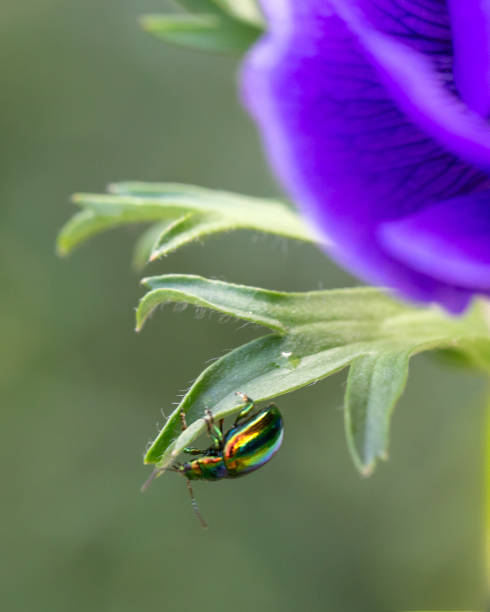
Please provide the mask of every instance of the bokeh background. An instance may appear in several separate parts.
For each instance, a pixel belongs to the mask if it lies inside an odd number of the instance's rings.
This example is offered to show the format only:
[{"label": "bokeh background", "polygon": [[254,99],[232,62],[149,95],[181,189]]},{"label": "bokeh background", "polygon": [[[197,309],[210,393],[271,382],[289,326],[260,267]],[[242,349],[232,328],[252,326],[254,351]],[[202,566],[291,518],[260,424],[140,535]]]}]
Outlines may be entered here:
[{"label": "bokeh background", "polygon": [[[408,388],[395,413],[390,460],[369,480],[362,480],[353,468],[345,446],[341,408],[345,374],[279,400],[287,423],[284,449],[265,469],[242,481],[195,485],[197,498],[211,528],[203,532],[194,518],[183,481],[173,474],[158,480],[144,496],[138,490],[148,473],[141,460],[146,445],[177,398],[209,360],[255,336],[259,331],[209,315],[199,319],[191,309],[178,313],[167,307],[137,336],[133,331],[134,306],[142,292],[129,260],[136,230],[122,230],[97,238],[65,261],[56,257],[54,245],[58,229],[74,211],[68,196],[75,191],[101,191],[109,181],[132,179],[181,181],[263,195],[279,193],[263,159],[255,130],[237,102],[235,61],[167,47],[139,30],[137,18],[141,13],[164,11],[169,5],[159,0],[2,0],[0,8],[0,256],[1,544],[0,599],[4,610],[122,612],[146,609],[220,611],[229,610],[380,612],[392,610],[478,608],[482,597],[481,535],[483,383],[475,374],[450,369],[432,357],[415,358]],[[205,246],[194,245],[148,268],[151,273],[182,272],[287,290],[337,287],[356,283],[312,247],[245,233],[210,239]]]}]

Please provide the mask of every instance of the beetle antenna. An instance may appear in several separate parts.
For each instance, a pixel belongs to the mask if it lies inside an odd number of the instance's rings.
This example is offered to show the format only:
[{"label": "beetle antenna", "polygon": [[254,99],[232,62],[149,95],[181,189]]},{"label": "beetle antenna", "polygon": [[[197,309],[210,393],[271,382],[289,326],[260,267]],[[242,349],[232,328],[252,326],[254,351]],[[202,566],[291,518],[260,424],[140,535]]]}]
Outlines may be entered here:
[{"label": "beetle antenna", "polygon": [[208,526],[206,522],[200,512],[196,501],[194,496],[192,487],[189,480],[185,478],[186,483],[191,499],[191,503],[194,511],[200,522],[202,527],[207,530]]}]

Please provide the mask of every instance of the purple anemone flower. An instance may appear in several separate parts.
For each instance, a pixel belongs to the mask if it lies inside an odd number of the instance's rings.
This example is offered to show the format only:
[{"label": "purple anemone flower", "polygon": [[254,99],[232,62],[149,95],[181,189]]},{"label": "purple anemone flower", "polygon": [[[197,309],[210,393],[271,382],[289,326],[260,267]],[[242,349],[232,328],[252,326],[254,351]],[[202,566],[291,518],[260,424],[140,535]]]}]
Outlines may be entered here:
[{"label": "purple anemone flower", "polygon": [[403,296],[419,302],[437,302],[455,313],[463,310],[474,295],[490,295],[490,59],[490,3],[480,0],[261,0],[269,31],[247,56],[242,74],[245,103],[260,126],[268,156],[283,185],[319,234],[334,243],[327,249],[337,261],[370,283],[387,286]]}]

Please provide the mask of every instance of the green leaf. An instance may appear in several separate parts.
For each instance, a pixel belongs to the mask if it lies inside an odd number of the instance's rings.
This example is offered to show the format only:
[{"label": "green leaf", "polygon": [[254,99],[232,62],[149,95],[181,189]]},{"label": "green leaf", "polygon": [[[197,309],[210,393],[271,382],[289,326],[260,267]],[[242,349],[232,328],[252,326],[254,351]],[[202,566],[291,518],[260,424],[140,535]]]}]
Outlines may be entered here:
[{"label": "green leaf", "polygon": [[382,294],[379,290],[366,287],[344,290],[317,291],[297,293],[286,293],[232,284],[191,275],[165,275],[143,279],[143,284],[151,289],[142,299],[137,310],[137,330],[141,329],[146,320],[156,306],[171,300],[174,294],[180,296],[183,302],[204,307],[285,333],[289,330],[327,322],[336,322],[338,328],[347,323],[348,329],[343,331],[353,340],[356,329],[362,328],[361,333],[371,328],[371,323],[406,312],[407,308]]},{"label": "green leaf", "polygon": [[347,438],[350,450],[359,470],[366,475],[370,474],[378,459],[385,459],[388,445],[390,419],[395,405],[404,390],[408,376],[409,361],[412,350],[390,350],[387,345],[382,353],[376,352],[359,357],[352,362],[349,374],[345,399],[345,417]]},{"label": "green leaf", "polygon": [[263,18],[255,0],[215,0],[215,3],[231,15],[239,19],[254,23],[258,25],[263,25]]},{"label": "green leaf", "polygon": [[186,9],[193,12],[209,14],[228,15],[238,19],[253,23],[257,25],[263,25],[263,21],[261,13],[255,0],[177,0],[178,3]]},{"label": "green leaf", "polygon": [[[409,358],[420,351],[448,347],[472,356],[471,346],[479,345],[476,365],[490,372],[490,336],[478,304],[465,318],[451,318],[438,308],[423,309],[398,303],[377,289],[365,288],[299,293],[286,293],[224,283],[195,276],[167,275],[143,280],[149,291],[142,299],[137,310],[137,330],[141,328],[156,307],[167,302],[180,302],[206,308],[269,328],[273,332],[232,351],[214,363],[201,374],[167,422],[147,453],[144,462],[157,464],[157,473],[163,472],[179,453],[204,431],[203,413],[209,408],[218,419],[237,412],[241,408],[235,392],[240,391],[260,401],[286,393],[315,382],[350,365],[345,403],[348,444],[356,465],[363,474],[371,473],[378,459],[387,457],[389,423],[393,408],[406,383]],[[180,432],[180,411],[186,414],[190,426],[184,433]]]},{"label": "green leaf", "polygon": [[154,260],[194,240],[198,240],[215,233],[243,229],[258,231],[313,243],[312,235],[299,215],[282,202],[270,199],[255,198],[227,192],[217,191],[178,184],[122,183],[109,186],[111,194],[76,194],[72,200],[83,209],[70,220],[61,231],[58,240],[58,252],[64,256],[91,237],[107,230],[124,225],[139,223],[155,223],[138,245],[135,259],[140,266],[144,258]]},{"label": "green leaf", "polygon": [[253,45],[263,32],[263,23],[260,12],[254,0],[179,0],[180,4],[193,14],[145,15],[141,20],[142,27],[148,32],[169,43],[220,53],[243,54]]},{"label": "green leaf", "polygon": [[168,226],[160,234],[152,249],[149,260],[153,261],[189,243],[203,238],[215,233],[226,232],[229,228],[228,221],[212,213],[189,213],[180,219],[178,219]]},{"label": "green leaf", "polygon": [[73,216],[60,232],[57,242],[57,250],[59,255],[66,255],[74,248],[89,238],[114,227],[128,223],[127,219],[116,219],[102,215],[98,215],[92,211],[87,209],[80,212]]},{"label": "green leaf", "polygon": [[223,15],[223,7],[220,6],[218,1],[212,0],[176,0],[177,3],[187,10],[193,12],[199,13]]},{"label": "green leaf", "polygon": [[173,225],[179,221],[177,220],[171,220],[150,226],[139,238],[135,246],[133,256],[133,268],[138,271],[141,271],[149,261],[154,249],[159,242],[162,235]]},{"label": "green leaf", "polygon": [[202,50],[223,53],[233,53],[240,54],[245,53],[261,34],[261,30],[253,25],[223,16],[209,14],[211,15],[147,15],[141,18],[141,24],[144,30],[166,42],[183,46],[189,46]]}]

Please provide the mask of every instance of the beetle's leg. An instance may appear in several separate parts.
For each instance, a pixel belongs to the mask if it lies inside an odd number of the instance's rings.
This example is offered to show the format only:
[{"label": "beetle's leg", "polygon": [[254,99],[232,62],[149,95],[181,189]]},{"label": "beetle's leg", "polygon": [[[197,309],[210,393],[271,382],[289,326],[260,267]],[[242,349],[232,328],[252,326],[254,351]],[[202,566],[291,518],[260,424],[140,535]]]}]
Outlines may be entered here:
[{"label": "beetle's leg", "polygon": [[213,443],[213,449],[219,450],[223,447],[224,441],[223,434],[219,427],[215,426],[214,418],[210,410],[205,410],[205,420],[209,437],[210,437]]},{"label": "beetle's leg", "polygon": [[240,411],[235,421],[234,425],[236,426],[239,422],[241,420],[247,417],[252,410],[254,409],[255,405],[254,401],[245,394],[240,392],[235,392],[246,404],[244,408]]},{"label": "beetle's leg", "polygon": [[192,447],[187,447],[182,450],[183,454],[184,453],[192,455],[201,455],[205,454],[206,451],[203,451],[199,449]]},{"label": "beetle's leg", "polygon": [[202,526],[205,530],[208,526],[206,522],[201,514],[196,501],[194,495],[190,482],[186,477],[186,484],[190,495],[192,507],[200,522]]},{"label": "beetle's leg", "polygon": [[[206,454],[206,451],[201,450],[194,447],[186,447],[181,451],[187,454],[194,455],[202,455]],[[185,413],[181,410],[180,416],[182,431],[186,430],[188,426],[187,426]]]},{"label": "beetle's leg", "polygon": [[222,435],[223,435],[223,429],[224,423],[224,419],[222,419],[224,418],[220,419],[219,424],[219,428]]}]

